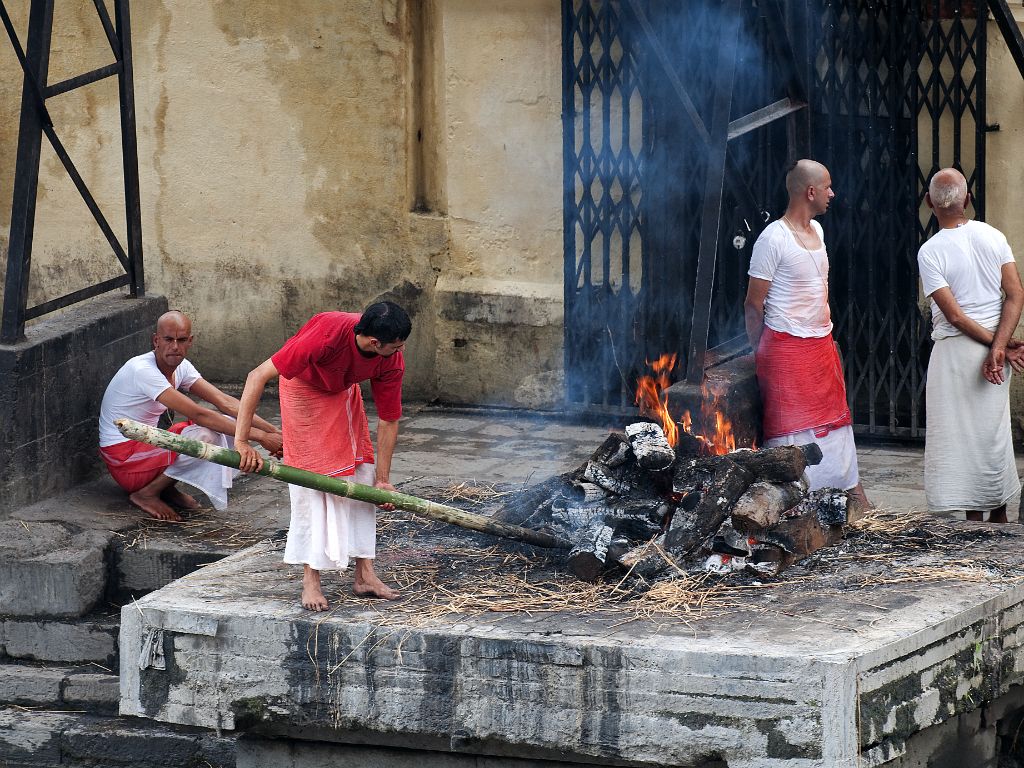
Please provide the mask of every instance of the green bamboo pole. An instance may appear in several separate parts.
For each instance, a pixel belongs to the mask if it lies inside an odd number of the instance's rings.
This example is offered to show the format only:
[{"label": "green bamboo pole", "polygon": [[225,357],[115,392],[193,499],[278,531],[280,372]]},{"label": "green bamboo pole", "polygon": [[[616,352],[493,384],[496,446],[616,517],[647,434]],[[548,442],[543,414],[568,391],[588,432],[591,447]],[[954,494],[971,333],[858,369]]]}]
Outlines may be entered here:
[{"label": "green bamboo pole", "polygon": [[[340,477],[332,477],[292,467],[272,460],[264,459],[263,466],[257,473],[291,484],[371,503],[375,505],[389,503],[400,509],[466,528],[547,548],[569,548],[569,543],[553,535],[493,520],[487,517],[410,495],[355,483]],[[240,463],[239,452],[179,435],[132,420],[123,418],[115,420],[116,427],[127,438],[236,469]]]}]

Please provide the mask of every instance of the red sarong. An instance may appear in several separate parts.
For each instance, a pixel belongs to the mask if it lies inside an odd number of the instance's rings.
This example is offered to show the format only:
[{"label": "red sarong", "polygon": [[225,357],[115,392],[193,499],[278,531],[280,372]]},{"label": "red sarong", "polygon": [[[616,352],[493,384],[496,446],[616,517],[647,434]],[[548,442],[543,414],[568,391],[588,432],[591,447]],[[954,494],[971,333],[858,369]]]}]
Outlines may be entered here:
[{"label": "red sarong", "polygon": [[756,356],[756,372],[761,393],[764,413],[763,430],[766,439],[814,428],[817,437],[822,437],[833,429],[852,424],[840,358],[831,334],[818,338],[801,338],[767,328],[762,333]]},{"label": "red sarong", "polygon": [[[104,447],[100,447],[99,451],[112,478],[128,493],[134,493],[150,483],[175,461],[178,454],[169,450],[156,447],[139,441],[129,440],[124,442]],[[194,422],[182,421],[169,427],[168,431],[178,434],[185,428]]]}]

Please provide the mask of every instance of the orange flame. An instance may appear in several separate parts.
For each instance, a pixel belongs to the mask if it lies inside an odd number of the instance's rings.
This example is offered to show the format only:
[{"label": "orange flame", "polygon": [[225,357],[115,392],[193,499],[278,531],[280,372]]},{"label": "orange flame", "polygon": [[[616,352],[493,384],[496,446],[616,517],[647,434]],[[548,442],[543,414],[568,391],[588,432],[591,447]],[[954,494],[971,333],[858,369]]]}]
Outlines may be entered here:
[{"label": "orange flame", "polygon": [[[662,355],[653,363],[648,362],[654,375],[642,376],[637,380],[636,401],[642,415],[654,417],[659,421],[670,444],[674,447],[678,446],[680,428],[693,435],[693,420],[689,411],[685,411],[677,424],[670,414],[668,408],[667,389],[671,383],[670,375],[675,366],[677,358],[675,354],[667,353]],[[710,427],[710,434],[694,436],[704,443],[706,452],[715,455],[724,455],[736,449],[736,441],[731,422],[719,406],[719,395],[709,390],[706,385],[702,389],[702,398],[700,422],[707,431]]]},{"label": "orange flame", "polygon": [[712,433],[708,436],[703,437],[709,448],[709,452],[715,455],[724,455],[736,449],[736,443],[731,421],[725,417],[719,405],[719,394],[710,392],[706,385],[702,389],[702,416],[705,427],[714,427]]},{"label": "orange flame", "polygon": [[639,377],[635,395],[636,401],[642,415],[652,416],[658,419],[670,445],[674,447],[678,444],[678,427],[667,408],[668,398],[666,391],[671,383],[670,375],[676,363],[677,354],[665,353],[652,363],[647,361],[655,375]]}]

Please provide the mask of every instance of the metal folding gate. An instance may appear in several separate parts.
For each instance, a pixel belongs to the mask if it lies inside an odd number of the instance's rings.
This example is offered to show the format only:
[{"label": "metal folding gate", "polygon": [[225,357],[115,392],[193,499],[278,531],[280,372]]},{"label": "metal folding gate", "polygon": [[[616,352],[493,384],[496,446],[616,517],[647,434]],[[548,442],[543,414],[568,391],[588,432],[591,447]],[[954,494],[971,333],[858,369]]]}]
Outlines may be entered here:
[{"label": "metal folding gate", "polygon": [[[829,165],[838,197],[823,221],[832,265],[831,296],[837,338],[843,350],[851,405],[858,431],[903,438],[924,436],[923,390],[929,328],[917,285],[916,252],[932,223],[922,203],[928,177],[940,167],[953,164],[964,170],[982,218],[984,194],[985,23],[990,0],[726,0],[722,2],[663,3],[656,0],[563,0],[563,68],[566,388],[568,401],[586,409],[629,408],[634,380],[659,354],[677,353],[676,378],[699,376],[706,357],[743,334],[742,306],[751,247],[762,227],[785,208],[782,174],[793,159],[809,155]],[[1010,16],[1004,0],[991,0],[992,7]]]}]

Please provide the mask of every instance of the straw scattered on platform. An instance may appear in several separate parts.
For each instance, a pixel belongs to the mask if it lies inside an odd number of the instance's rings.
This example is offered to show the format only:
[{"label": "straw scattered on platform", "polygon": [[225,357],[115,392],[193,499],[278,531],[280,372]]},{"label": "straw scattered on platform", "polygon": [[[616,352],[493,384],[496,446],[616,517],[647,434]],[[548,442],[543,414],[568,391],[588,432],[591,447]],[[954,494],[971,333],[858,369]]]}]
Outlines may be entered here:
[{"label": "straw scattered on platform", "polygon": [[[404,598],[381,609],[375,601],[355,597],[346,590],[328,596],[334,606],[360,603],[379,611],[381,625],[423,626],[455,616],[480,617],[566,612],[581,618],[596,616],[613,619],[616,625],[636,621],[686,624],[731,611],[765,610],[764,599],[769,593],[787,589],[797,590],[802,597],[838,595],[882,586],[934,582],[977,582],[995,578],[1023,580],[983,554],[971,556],[965,542],[1002,535],[994,528],[969,531],[932,516],[875,510],[850,527],[848,541],[815,554],[815,570],[794,569],[774,578],[737,578],[690,571],[677,564],[673,575],[640,591],[626,579],[590,584],[554,569],[547,557],[497,544],[488,548],[450,547],[422,552],[410,549],[411,561],[387,558],[389,543],[380,544],[385,560],[378,560],[377,569],[383,579],[401,592]],[[408,519],[401,512],[384,514],[386,526],[402,526],[403,534],[415,539],[424,529],[408,527]]]}]

